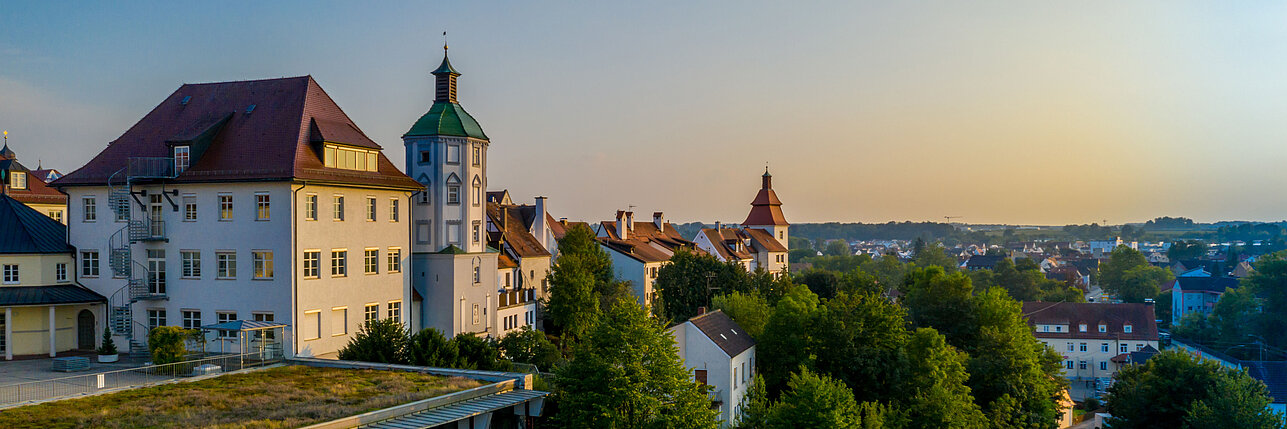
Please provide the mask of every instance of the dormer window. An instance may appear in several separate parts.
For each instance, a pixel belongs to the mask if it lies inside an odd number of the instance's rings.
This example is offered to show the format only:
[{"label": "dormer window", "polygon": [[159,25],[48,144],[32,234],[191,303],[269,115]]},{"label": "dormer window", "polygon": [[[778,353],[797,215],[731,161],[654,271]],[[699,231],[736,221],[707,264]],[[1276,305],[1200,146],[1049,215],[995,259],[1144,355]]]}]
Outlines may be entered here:
[{"label": "dormer window", "polygon": [[1079,327],[1079,332],[1087,332],[1087,325],[1085,324],[1080,324]]},{"label": "dormer window", "polygon": [[1123,328],[1124,333],[1132,333],[1132,325],[1128,324],[1125,324]]},{"label": "dormer window", "polygon": [[190,146],[174,146],[174,169],[176,175],[184,172],[190,165]]},{"label": "dormer window", "polygon": [[324,148],[324,162],[326,167],[350,170],[376,172],[378,171],[378,151],[337,145],[327,143]]},{"label": "dormer window", "polygon": [[1098,327],[1098,331],[1101,333],[1106,333],[1107,331],[1107,326],[1104,324],[1099,324]]},{"label": "dormer window", "polygon": [[27,188],[27,178],[25,172],[15,171],[11,171],[11,176],[10,185],[11,189],[22,190]]}]

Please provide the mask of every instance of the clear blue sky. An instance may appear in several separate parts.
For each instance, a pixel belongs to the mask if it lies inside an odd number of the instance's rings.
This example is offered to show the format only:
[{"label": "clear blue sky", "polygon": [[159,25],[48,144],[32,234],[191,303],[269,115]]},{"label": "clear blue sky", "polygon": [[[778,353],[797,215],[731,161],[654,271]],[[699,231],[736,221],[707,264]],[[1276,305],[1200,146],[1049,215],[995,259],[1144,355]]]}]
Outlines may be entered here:
[{"label": "clear blue sky", "polygon": [[0,124],[23,160],[69,171],[79,166],[183,83],[252,79],[311,74],[392,159],[402,160],[401,135],[431,104],[429,72],[441,59],[441,33],[448,30],[453,63],[462,73],[460,99],[492,138],[490,184],[523,200],[546,194],[556,216],[596,220],[634,204],[639,212],[666,211],[672,220],[741,221],[768,160],[789,221],[939,220],[946,214],[964,221],[1050,224],[1141,221],[1166,214],[1200,219],[1281,220],[1287,213],[1287,123],[1287,5],[1271,2],[659,2],[214,2],[102,3],[8,2],[0,5]]}]

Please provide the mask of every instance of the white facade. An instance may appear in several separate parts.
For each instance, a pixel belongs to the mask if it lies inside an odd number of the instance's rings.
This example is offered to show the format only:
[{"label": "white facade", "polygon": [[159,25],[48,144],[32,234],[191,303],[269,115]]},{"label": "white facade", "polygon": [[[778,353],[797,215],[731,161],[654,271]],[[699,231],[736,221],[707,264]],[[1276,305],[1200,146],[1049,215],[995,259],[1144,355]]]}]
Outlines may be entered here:
[{"label": "white facade", "polygon": [[[753,345],[734,356],[730,356],[705,333],[690,321],[668,328],[678,346],[679,355],[685,365],[699,382],[704,373],[706,384],[712,387],[710,396],[719,412],[722,427],[728,427],[737,422],[741,415],[743,402],[750,384],[754,378],[755,346]],[[745,335],[744,331],[739,335]]]},{"label": "white facade", "polygon": [[658,271],[667,261],[647,262],[624,254],[608,246],[601,244],[601,248],[609,255],[614,271],[614,279],[621,281],[631,281],[632,291],[644,308],[651,308],[651,304],[656,297],[654,286]]},{"label": "white facade", "polygon": [[[404,273],[410,253],[408,191],[282,182],[234,182],[133,186],[136,197],[147,207],[131,201],[132,218],[161,220],[165,240],[145,241],[130,245],[134,267],[148,274],[150,292],[164,293],[164,299],[143,300],[132,304],[136,338],[141,339],[149,326],[164,325],[192,328],[230,320],[267,320],[286,324],[287,354],[314,356],[337,352],[359,328],[368,305],[378,306],[379,317],[405,317],[410,285]],[[125,227],[108,208],[108,188],[99,186],[74,186],[65,189],[69,196],[69,242],[78,249],[78,281],[109,298],[122,291],[127,279],[115,277],[107,259],[111,256],[110,237]],[[375,273],[367,273],[366,251],[376,252]],[[86,268],[87,252],[96,252],[97,273]],[[368,200],[373,198],[376,217],[367,220]],[[86,220],[86,204],[96,205],[93,219]],[[224,347],[237,347],[230,340]]]}]

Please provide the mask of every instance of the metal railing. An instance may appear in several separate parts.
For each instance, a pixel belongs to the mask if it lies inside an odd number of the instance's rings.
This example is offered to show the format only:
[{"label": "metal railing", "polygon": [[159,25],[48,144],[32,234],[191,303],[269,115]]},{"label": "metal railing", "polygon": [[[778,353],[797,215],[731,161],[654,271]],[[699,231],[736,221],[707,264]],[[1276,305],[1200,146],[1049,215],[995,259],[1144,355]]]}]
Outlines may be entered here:
[{"label": "metal railing", "polygon": [[142,387],[179,379],[203,375],[215,374],[268,365],[280,362],[284,359],[279,345],[250,353],[221,355],[161,365],[152,365],[120,370],[77,375],[46,380],[0,385],[0,409],[31,403],[61,399],[120,389]]},{"label": "metal railing", "polygon": [[127,177],[130,179],[145,178],[171,178],[175,177],[174,168],[174,162],[173,158],[165,157],[131,157],[128,161]]}]

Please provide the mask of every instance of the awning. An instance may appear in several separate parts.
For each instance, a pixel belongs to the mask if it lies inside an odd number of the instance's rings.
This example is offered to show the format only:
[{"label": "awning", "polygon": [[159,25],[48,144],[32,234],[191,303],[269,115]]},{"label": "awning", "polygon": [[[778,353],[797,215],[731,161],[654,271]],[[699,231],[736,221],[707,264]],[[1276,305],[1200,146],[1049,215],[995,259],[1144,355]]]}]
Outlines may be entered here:
[{"label": "awning", "polygon": [[202,326],[201,329],[206,330],[246,331],[253,331],[287,327],[285,324],[276,322],[252,321],[236,320],[209,325]]},{"label": "awning", "polygon": [[72,284],[64,285],[38,286],[10,286],[0,287],[0,306],[56,305],[61,304],[94,303],[107,303],[107,298],[83,286]]},{"label": "awning", "polygon": [[[506,410],[533,400],[542,401],[550,392],[527,390],[513,390],[506,392],[480,397],[387,420],[362,427],[367,428],[390,429],[429,428],[500,410]],[[542,403],[532,406],[532,416],[539,416]]]}]

